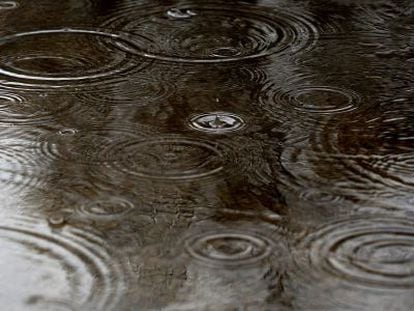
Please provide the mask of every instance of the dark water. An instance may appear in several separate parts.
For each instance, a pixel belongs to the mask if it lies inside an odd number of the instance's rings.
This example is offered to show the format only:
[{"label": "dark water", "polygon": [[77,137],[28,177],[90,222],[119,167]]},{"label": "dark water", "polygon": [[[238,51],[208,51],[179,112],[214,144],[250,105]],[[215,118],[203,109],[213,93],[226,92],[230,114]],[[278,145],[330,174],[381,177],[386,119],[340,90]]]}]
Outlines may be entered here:
[{"label": "dark water", "polygon": [[410,0],[362,0],[259,1],[23,0],[0,2],[0,195],[1,203],[0,242],[1,310],[193,310],[414,311],[414,2]]}]

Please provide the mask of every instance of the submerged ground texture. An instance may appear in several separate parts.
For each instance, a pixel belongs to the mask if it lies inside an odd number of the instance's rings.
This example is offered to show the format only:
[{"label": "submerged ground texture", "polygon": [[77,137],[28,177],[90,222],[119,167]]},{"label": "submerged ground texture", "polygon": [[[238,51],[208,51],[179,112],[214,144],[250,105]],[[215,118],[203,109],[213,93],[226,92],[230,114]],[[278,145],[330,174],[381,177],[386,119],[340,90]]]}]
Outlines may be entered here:
[{"label": "submerged ground texture", "polygon": [[23,0],[0,2],[0,247],[1,309],[7,311],[136,310],[414,311],[414,2],[410,0],[267,0],[259,1]]}]

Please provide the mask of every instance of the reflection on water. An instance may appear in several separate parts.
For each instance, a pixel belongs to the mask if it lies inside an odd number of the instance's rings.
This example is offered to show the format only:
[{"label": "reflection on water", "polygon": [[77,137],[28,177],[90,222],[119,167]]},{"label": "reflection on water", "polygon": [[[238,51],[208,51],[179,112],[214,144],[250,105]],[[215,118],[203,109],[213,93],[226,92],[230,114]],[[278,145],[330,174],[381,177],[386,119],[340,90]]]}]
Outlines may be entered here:
[{"label": "reflection on water", "polygon": [[408,311],[414,309],[414,124],[413,94],[414,4],[410,1],[358,1],[354,0],[298,1],[179,1],[23,0],[0,2],[0,194],[1,204],[0,245],[0,274],[4,284],[0,299],[7,310],[333,310]]}]

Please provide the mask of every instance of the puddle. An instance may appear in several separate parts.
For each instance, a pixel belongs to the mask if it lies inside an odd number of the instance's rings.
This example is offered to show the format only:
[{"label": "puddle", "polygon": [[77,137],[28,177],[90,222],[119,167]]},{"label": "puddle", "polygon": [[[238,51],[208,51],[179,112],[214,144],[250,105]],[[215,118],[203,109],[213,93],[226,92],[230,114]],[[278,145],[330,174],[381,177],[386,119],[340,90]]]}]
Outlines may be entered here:
[{"label": "puddle", "polygon": [[0,23],[3,33],[0,39],[0,217],[0,275],[5,283],[0,300],[10,310],[164,310],[403,311],[412,310],[414,281],[414,121],[413,94],[413,1],[365,1],[343,0],[294,2],[290,1],[112,1],[92,0],[82,1],[0,1]]}]

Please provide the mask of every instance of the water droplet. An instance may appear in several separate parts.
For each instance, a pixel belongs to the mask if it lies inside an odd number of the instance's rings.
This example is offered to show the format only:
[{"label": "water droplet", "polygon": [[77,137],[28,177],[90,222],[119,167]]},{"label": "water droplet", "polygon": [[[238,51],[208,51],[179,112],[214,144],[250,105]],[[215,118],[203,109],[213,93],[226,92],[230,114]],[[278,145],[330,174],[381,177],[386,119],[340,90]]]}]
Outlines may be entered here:
[{"label": "water droplet", "polygon": [[172,19],[189,19],[196,15],[197,14],[193,11],[189,9],[171,8],[166,13],[167,17],[171,18]]},{"label": "water droplet", "polygon": [[239,116],[235,114],[224,112],[213,112],[211,113],[205,113],[196,115],[190,118],[189,123],[190,127],[196,130],[210,133],[223,134],[221,133],[233,132],[242,129],[245,125],[244,120]]}]

